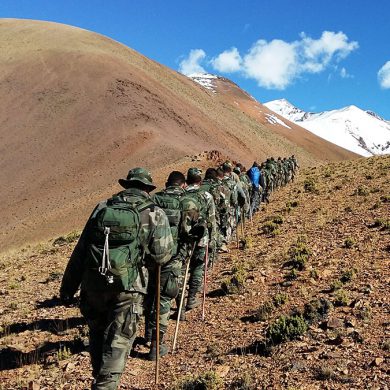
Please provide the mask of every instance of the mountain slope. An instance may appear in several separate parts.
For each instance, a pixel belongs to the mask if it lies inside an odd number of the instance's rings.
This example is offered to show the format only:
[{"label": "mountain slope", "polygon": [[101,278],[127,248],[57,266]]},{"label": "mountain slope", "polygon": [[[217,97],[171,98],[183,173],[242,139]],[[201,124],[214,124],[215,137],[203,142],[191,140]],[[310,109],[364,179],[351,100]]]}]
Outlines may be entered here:
[{"label": "mountain slope", "polygon": [[[160,360],[161,382],[159,389],[172,389],[178,380],[211,371],[219,375],[224,383],[216,389],[340,389],[364,389],[376,387],[384,390],[389,382],[389,351],[390,219],[390,155],[352,161],[339,162],[302,170],[295,181],[273,194],[270,203],[254,216],[253,223],[246,223],[247,248],[239,251],[233,242],[230,246],[231,252],[223,255],[209,271],[205,322],[201,318],[201,307],[191,310],[180,324],[177,353],[167,355]],[[0,338],[0,378],[4,390],[20,388],[33,381],[42,388],[57,389],[88,389],[91,382],[89,357],[82,342],[86,337],[86,328],[76,307],[63,307],[52,297],[58,293],[61,276],[75,243],[58,240],[14,255],[0,256],[1,309]],[[327,311],[313,312],[313,322],[294,339],[274,345],[269,354],[264,354],[261,345],[267,331],[280,318],[302,310],[313,302],[327,302]],[[153,389],[155,363],[144,360],[148,349],[138,345],[129,359],[121,382],[124,389]],[[292,246],[299,240],[310,253],[302,269],[292,272],[290,263]],[[220,286],[235,270],[240,270],[242,285],[236,293],[224,295]],[[263,234],[263,226],[278,219],[278,235]],[[175,325],[171,320],[165,341],[171,347]]]},{"label": "mountain slope", "polygon": [[1,191],[2,221],[7,228],[0,232],[1,250],[42,240],[81,227],[96,202],[118,191],[117,179],[126,175],[129,167],[142,165],[152,170],[157,182],[161,185],[168,170],[188,166],[192,161],[188,156],[215,149],[247,164],[256,159],[261,160],[271,155],[297,155],[303,166],[327,159],[333,160],[353,158],[353,154],[329,144],[322,156],[274,131],[272,126],[260,123],[237,107],[225,104],[221,99],[182,75],[145,57],[131,49],[101,35],[77,28],[60,24],[27,20],[0,19],[0,97],[2,103],[0,107],[0,180],[5,191]]},{"label": "mountain slope", "polygon": [[286,100],[282,99],[264,103],[268,108],[285,118],[296,123],[317,135],[344,148],[364,156],[369,156],[390,153],[390,123],[371,111],[364,111],[357,107],[352,105],[341,109],[317,113],[308,113],[296,107]]}]

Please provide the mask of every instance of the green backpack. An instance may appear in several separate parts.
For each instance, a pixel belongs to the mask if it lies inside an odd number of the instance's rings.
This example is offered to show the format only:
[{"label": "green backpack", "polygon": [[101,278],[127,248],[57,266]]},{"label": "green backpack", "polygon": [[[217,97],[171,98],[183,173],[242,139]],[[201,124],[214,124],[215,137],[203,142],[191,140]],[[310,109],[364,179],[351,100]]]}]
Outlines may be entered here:
[{"label": "green backpack", "polygon": [[87,270],[84,280],[85,287],[91,290],[105,290],[122,291],[130,289],[137,278],[142,266],[143,254],[140,237],[141,225],[140,212],[148,208],[153,208],[154,204],[150,201],[139,203],[129,203],[125,197],[115,196],[106,201],[105,205],[90,219],[88,227],[88,238],[89,243],[86,262]]},{"label": "green backpack", "polygon": [[173,256],[177,254],[178,245],[179,227],[181,220],[181,208],[182,210],[180,199],[183,194],[176,194],[172,192],[161,191],[157,193],[152,197],[156,205],[163,209],[168,219],[172,236],[173,237],[174,247],[172,252]]}]

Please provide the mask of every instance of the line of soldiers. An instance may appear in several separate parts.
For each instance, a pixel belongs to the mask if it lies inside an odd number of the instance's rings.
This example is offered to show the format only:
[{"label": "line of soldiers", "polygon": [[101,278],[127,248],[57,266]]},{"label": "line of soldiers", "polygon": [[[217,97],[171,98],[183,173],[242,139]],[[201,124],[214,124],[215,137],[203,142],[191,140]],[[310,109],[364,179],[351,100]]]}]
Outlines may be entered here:
[{"label": "line of soldiers", "polygon": [[[208,168],[203,178],[199,168],[189,168],[186,178],[180,171],[173,171],[167,178],[165,189],[150,195],[156,189],[150,173],[144,168],[131,169],[126,178],[118,180],[124,190],[96,206],[91,215],[70,258],[63,277],[59,295],[64,304],[69,304],[80,287],[80,310],[89,325],[90,353],[94,380],[91,389],[100,390],[116,389],[135,338],[141,315],[145,315],[145,328],[144,343],[151,347],[147,359],[153,360],[168,353],[168,348],[164,342],[170,316],[172,303],[176,298],[176,307],[180,308],[180,297],[188,289],[186,302],[181,311],[175,311],[179,320],[185,320],[185,313],[201,304],[198,296],[202,288],[205,268],[218,260],[218,253],[226,251],[241,218],[250,218],[258,210],[261,200],[269,201],[269,193],[293,179],[299,166],[294,156],[287,159],[269,159],[260,165],[255,162],[248,173],[241,163],[233,165],[229,160],[217,168]],[[184,285],[183,274],[189,273],[188,286]],[[157,324],[157,311],[160,319]]]}]

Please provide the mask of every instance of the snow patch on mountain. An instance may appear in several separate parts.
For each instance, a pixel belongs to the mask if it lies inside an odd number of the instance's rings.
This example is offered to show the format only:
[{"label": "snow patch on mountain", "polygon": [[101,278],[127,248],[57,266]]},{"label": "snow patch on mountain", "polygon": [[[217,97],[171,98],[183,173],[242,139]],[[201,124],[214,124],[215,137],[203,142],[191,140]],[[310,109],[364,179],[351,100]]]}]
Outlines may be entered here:
[{"label": "snow patch on mountain", "polygon": [[353,105],[337,110],[327,111],[319,113],[314,113],[306,112],[296,107],[285,99],[281,99],[265,103],[268,108],[283,117],[314,133],[314,134],[348,150],[364,156],[369,156],[390,153],[390,122],[383,119],[378,115],[371,111],[365,111]]},{"label": "snow patch on mountain", "polygon": [[277,124],[281,125],[289,129],[291,129],[291,127],[290,127],[281,120],[274,115],[272,114],[265,114],[265,116],[267,120],[269,123],[274,125]]},{"label": "snow patch on mountain", "polygon": [[204,73],[194,73],[187,76],[205,88],[213,92],[214,93],[216,93],[216,89],[214,83],[213,85],[213,80],[218,79],[218,76],[210,74]]}]

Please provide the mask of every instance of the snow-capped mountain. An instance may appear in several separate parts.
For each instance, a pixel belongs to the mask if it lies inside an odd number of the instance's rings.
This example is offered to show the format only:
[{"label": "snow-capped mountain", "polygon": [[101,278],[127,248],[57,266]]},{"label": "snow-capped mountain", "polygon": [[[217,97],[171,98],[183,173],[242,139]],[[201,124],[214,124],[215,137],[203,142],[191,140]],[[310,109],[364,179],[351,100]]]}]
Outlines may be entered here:
[{"label": "snow-capped mountain", "polygon": [[216,92],[215,87],[215,86],[212,81],[218,79],[218,76],[206,73],[194,73],[187,76],[190,78],[207,89],[215,93]]},{"label": "snow-capped mountain", "polygon": [[283,117],[305,128],[318,136],[346,149],[364,156],[369,156],[390,153],[390,121],[385,120],[375,113],[371,111],[365,111],[353,105],[337,110],[327,111],[319,113],[314,113],[306,112],[296,107],[285,99],[281,99],[268,102],[263,105]]}]

